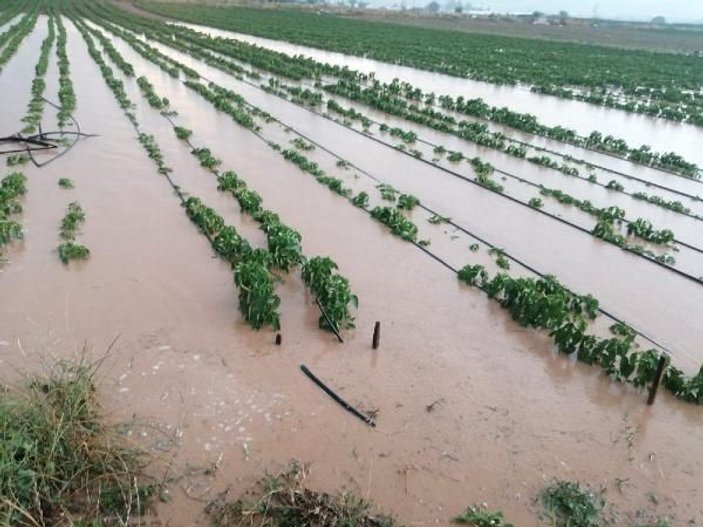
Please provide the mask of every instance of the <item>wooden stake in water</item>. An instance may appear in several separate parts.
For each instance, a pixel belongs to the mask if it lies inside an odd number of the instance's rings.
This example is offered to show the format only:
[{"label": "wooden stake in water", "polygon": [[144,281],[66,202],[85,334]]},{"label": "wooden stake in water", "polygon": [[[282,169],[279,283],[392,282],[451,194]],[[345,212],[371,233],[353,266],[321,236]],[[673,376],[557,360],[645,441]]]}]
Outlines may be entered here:
[{"label": "wooden stake in water", "polygon": [[380,332],[381,328],[380,321],[375,322],[375,323],[372,342],[372,348],[377,350],[380,344]]},{"label": "wooden stake in water", "polygon": [[660,357],[659,361],[653,382],[650,388],[649,395],[647,403],[649,405],[653,405],[657,394],[658,388],[660,384],[664,369],[667,362],[667,357],[664,353]]}]

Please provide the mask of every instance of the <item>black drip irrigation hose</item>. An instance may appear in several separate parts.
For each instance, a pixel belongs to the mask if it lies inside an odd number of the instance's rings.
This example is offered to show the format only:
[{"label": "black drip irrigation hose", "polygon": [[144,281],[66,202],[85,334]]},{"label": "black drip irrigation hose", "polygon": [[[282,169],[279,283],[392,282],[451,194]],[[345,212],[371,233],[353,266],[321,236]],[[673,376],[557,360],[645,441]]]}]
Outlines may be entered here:
[{"label": "black drip irrigation hose", "polygon": [[316,296],[315,300],[319,308],[327,323],[330,327],[336,336],[340,343],[344,343],[344,342],[336,326],[332,320],[328,316],[318,298]]},{"label": "black drip irrigation hose", "polygon": [[[629,324],[613,313],[598,306],[598,311],[612,320],[619,323],[625,324],[632,328],[634,332],[647,341],[670,354],[669,349],[642,331]],[[280,125],[290,129],[295,133],[338,159],[343,159],[323,145],[318,143],[295,129],[286,125],[274,117],[269,115],[272,120]],[[456,274],[458,270],[440,257],[430,251],[425,247],[416,242],[412,242],[414,246],[418,248],[439,263]],[[520,259],[503,251],[504,256],[512,260],[543,279],[548,275],[527,264]],[[450,220],[448,223],[466,234],[492,248],[497,247],[487,240]],[[374,181],[381,182],[379,179],[350,162],[352,167]],[[268,140],[256,130],[248,129],[261,140],[268,144]],[[431,209],[421,204],[421,208],[432,214],[438,214]],[[214,82],[200,74],[199,78],[207,82]],[[365,137],[369,136],[351,128],[351,130]],[[257,108],[246,101],[243,103],[252,108]],[[328,117],[321,116],[336,124],[341,125]],[[307,108],[300,106],[314,114],[319,115]],[[178,64],[177,61],[169,58],[172,63]],[[380,142],[377,138],[369,137],[372,139]],[[286,101],[294,104],[298,104],[291,101]]]},{"label": "black drip irrigation hose", "polygon": [[352,406],[343,399],[328,387],[304,365],[300,365],[300,370],[320,388],[335,401],[343,407],[347,411],[355,416],[371,427],[375,428],[377,423],[369,416],[364,414]]},{"label": "black drip irrigation hose", "polygon": [[[667,347],[647,335],[644,331],[637,329],[613,313],[604,309],[599,306],[598,310],[604,315],[616,322],[627,325],[633,329],[637,334],[650,343],[670,353]],[[328,148],[294,128],[288,126],[274,117],[270,116],[272,120],[276,122],[280,125],[286,127],[318,148],[341,160],[341,157]],[[488,240],[451,220],[446,222],[462,232],[491,248],[497,248],[497,246]],[[453,266],[429,250],[424,246],[417,242],[413,241],[413,245],[454,273],[459,273]],[[505,256],[541,278],[545,278],[549,275],[542,272],[520,259],[506,252],[502,252]],[[380,183],[383,181],[352,163],[348,165],[375,182]],[[421,203],[419,207],[431,214],[439,215],[436,211]],[[268,142],[260,133],[254,132],[262,141]],[[252,107],[249,103],[244,103]],[[208,79],[203,79],[209,82]],[[485,291],[482,287],[481,290]]]},{"label": "black drip irrigation hose", "polygon": [[[601,154],[642,167],[647,168],[697,183],[703,183],[699,178],[685,176],[670,169],[645,164],[620,156],[614,153],[603,151],[590,147],[576,144],[537,133],[524,131],[501,123],[496,123],[490,120],[462,113],[456,110],[451,110],[462,116],[462,119],[468,118],[476,122],[501,126],[512,130],[517,133],[525,133],[551,141],[559,142],[572,147],[579,148],[592,153]],[[700,197],[685,193],[623,172],[606,167],[581,159],[582,163],[611,173],[689,198],[695,201],[703,201]],[[565,155],[546,147],[535,146],[527,142],[511,137],[506,137],[509,141],[541,151],[553,154],[565,159]],[[219,55],[224,55],[228,61],[233,61],[240,64],[245,64],[249,67],[256,67],[245,61],[214,51]],[[317,88],[311,81],[297,80],[301,84]],[[447,109],[436,103],[431,103],[431,107],[446,111]],[[269,77],[274,77],[276,73],[262,69]],[[187,47],[192,46],[203,49],[201,45],[188,42]],[[359,85],[370,86],[369,81],[359,81]],[[213,50],[206,49],[210,54]],[[339,77],[329,76],[334,79]],[[588,178],[579,178],[586,180]]]},{"label": "black drip irrigation hose", "polygon": [[[696,202],[703,202],[699,196],[694,195],[654,182],[623,172],[587,161],[583,159],[577,159],[572,157],[574,164],[590,166],[615,175],[639,182],[647,186],[651,186],[684,197],[688,198]],[[603,152],[590,148],[574,145],[565,141],[553,140],[577,148],[581,148],[589,152],[595,153],[599,153],[643,167],[662,172],[662,173],[683,178],[689,181],[700,182],[698,179],[686,177],[669,170],[650,166],[637,163],[607,152]],[[539,152],[545,152],[557,156],[566,161],[567,155],[545,147],[537,146],[525,141],[511,137],[507,137],[507,140],[521,145],[526,146]],[[313,82],[304,81],[297,81],[300,85],[319,90],[326,93],[328,100],[332,98],[326,89],[317,87]],[[596,181],[591,181],[583,176],[578,175],[574,176],[570,176],[593,184],[608,189],[607,185]],[[698,221],[703,221],[703,217],[687,212],[672,211],[692,218]],[[452,136],[475,145],[482,148],[491,148],[454,134],[450,134]],[[342,98],[356,104],[365,105],[362,100],[361,102],[339,94],[333,93],[331,95]],[[524,182],[531,183],[505,171],[497,168],[496,171]],[[247,66],[252,69],[257,67],[243,61],[227,57],[228,59]],[[260,69],[270,78],[277,78],[275,73]],[[545,136],[528,132],[523,132],[545,139],[554,140]],[[394,117],[403,120],[409,121],[416,125],[420,125],[410,120],[396,115],[390,114]],[[430,142],[419,138],[417,140],[430,146],[437,146]],[[636,199],[632,193],[622,191],[618,192]],[[473,122],[492,123],[488,121],[478,118]],[[380,125],[378,121],[367,117],[373,124]],[[261,88],[246,80],[242,79],[244,83]],[[434,130],[439,133],[448,133],[440,130]],[[507,153],[496,149],[500,153],[507,155]],[[433,105],[434,107],[441,108],[441,106]],[[266,92],[276,95],[276,93]],[[507,125],[501,125],[509,128]],[[295,103],[295,101],[288,101]]]},{"label": "black drip irrigation hose", "polygon": [[[633,164],[638,167],[644,167],[693,182],[698,183],[703,183],[699,178],[693,177],[689,177],[666,168],[649,165],[633,160],[624,157],[611,152],[604,151],[588,146],[580,145],[567,141],[550,137],[546,135],[518,129],[506,124],[495,122],[491,120],[466,114],[456,110],[447,109],[436,103],[431,103],[432,107],[446,112],[447,110],[455,112],[463,119],[468,118],[480,123],[491,124],[508,128],[515,131],[511,133],[522,133],[532,135],[550,141],[558,142],[572,147],[579,148],[592,153],[600,154]],[[645,183],[650,183],[647,181],[616,170],[583,160],[587,164],[606,171]],[[521,140],[508,137],[509,140],[543,151],[565,158],[565,155],[545,147],[537,147]],[[681,195],[688,196],[700,202],[700,198],[683,193]],[[370,85],[369,81],[360,81],[359,83],[368,87]],[[605,106],[600,107],[618,111],[616,109]],[[650,117],[643,114],[637,114],[646,117]],[[665,187],[659,187],[667,190],[671,190]],[[653,187],[659,185],[652,183]],[[406,100],[411,100],[404,97],[402,98]]]},{"label": "black drip irrigation hose", "polygon": [[[394,145],[389,144],[377,138],[350,127],[346,126],[327,116],[318,113],[296,102],[283,99],[319,117],[326,119],[335,124],[380,144],[453,176],[473,185],[486,190],[511,201],[532,211],[546,216],[592,237],[594,236],[588,229],[572,223],[565,219],[540,209],[532,207],[516,198],[485,186],[468,177],[441,166],[435,164],[425,159],[418,158]],[[703,283],[699,278],[659,261],[628,248],[610,244],[652,263],[664,268],[678,275],[699,285],[703,285]],[[291,127],[286,125],[271,115],[272,120],[295,131],[299,135],[304,136]],[[249,82],[236,79],[265,91],[261,87]],[[245,102],[249,107],[256,108],[253,104]],[[213,82],[205,77],[200,77],[207,82]],[[276,98],[277,95],[269,93]]]}]

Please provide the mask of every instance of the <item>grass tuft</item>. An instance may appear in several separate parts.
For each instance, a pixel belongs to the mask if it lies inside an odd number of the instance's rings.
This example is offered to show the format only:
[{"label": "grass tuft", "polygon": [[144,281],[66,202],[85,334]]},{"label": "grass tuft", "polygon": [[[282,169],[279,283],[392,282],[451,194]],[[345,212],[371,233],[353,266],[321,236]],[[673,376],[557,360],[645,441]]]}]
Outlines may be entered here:
[{"label": "grass tuft", "polygon": [[104,423],[96,397],[95,379],[98,365],[85,363],[59,362],[47,375],[29,380],[21,389],[0,394],[0,525],[127,525],[130,520],[144,513],[151,498],[157,491],[157,485],[141,481],[145,458],[140,451],[125,446],[114,430]]}]

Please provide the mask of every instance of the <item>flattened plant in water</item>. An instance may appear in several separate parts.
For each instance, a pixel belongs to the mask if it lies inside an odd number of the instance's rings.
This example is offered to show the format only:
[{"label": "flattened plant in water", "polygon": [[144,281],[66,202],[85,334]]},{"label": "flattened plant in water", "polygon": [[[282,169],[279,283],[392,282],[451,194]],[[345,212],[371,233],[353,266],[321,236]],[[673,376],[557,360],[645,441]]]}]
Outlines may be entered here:
[{"label": "flattened plant in water", "polygon": [[562,481],[556,481],[542,491],[541,497],[545,512],[554,527],[598,527],[600,523],[599,516],[604,504],[603,498],[584,488],[578,482]]},{"label": "flattened plant in water", "polygon": [[485,506],[475,505],[467,508],[465,512],[453,519],[453,523],[463,524],[467,524],[474,527],[512,527],[514,525],[504,522],[502,512],[498,511],[492,512],[488,510]]},{"label": "flattened plant in water", "polygon": [[207,505],[206,511],[210,516],[215,527],[239,527],[245,525],[252,527],[298,526],[339,527],[393,527],[397,524],[392,517],[374,513],[372,504],[347,492],[341,493],[318,492],[307,488],[306,481],[307,475],[306,468],[294,463],[289,470],[277,476],[267,474],[258,484],[256,489],[248,493],[255,501],[244,501],[244,498],[228,503],[225,493]]},{"label": "flattened plant in water", "polygon": [[60,178],[58,181],[58,186],[64,189],[72,189],[74,188],[74,184],[72,180],[68,178]]},{"label": "flattened plant in water", "polygon": [[[302,277],[305,284],[317,298],[331,321],[336,325],[335,330],[342,328],[346,329],[354,327],[351,308],[358,308],[358,297],[351,292],[349,280],[337,273],[338,265],[328,257],[314,257],[304,263],[302,271]],[[319,327],[327,330],[331,329],[325,317],[321,315],[319,319]]]},{"label": "flattened plant in water", "polygon": [[389,207],[376,207],[371,212],[372,217],[388,226],[393,234],[407,241],[415,241],[417,238],[418,230],[417,226],[403,215],[400,211],[395,208]]}]

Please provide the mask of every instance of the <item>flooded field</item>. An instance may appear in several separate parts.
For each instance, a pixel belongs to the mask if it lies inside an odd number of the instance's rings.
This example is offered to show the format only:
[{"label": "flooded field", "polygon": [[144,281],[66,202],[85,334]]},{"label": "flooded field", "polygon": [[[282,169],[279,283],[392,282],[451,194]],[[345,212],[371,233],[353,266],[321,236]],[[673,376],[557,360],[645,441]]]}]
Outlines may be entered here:
[{"label": "flooded field", "polygon": [[[269,79],[289,80],[254,63],[246,74],[234,74],[120,19],[106,24],[83,2],[69,2],[62,18],[76,106],[72,114],[84,136],[47,165],[2,166],[0,179],[18,169],[28,178],[20,215],[24,236],[3,247],[0,269],[0,366],[10,382],[59,358],[105,356],[99,397],[113,423],[131,422],[129,436],[154,454],[168,484],[168,500],[156,507],[161,525],[210,525],[204,506],[227,489],[237,497],[266,471],[278,471],[294,459],[310,464],[310,483],[317,489],[351,491],[408,525],[447,525],[469,505],[485,502],[519,527],[549,525],[537,496],[553,480],[573,480],[604,491],[608,504],[603,516],[615,525],[647,525],[666,516],[675,526],[703,524],[703,412],[662,387],[654,406],[646,406],[647,388],[616,380],[573,356],[558,353],[549,332],[522,326],[486,294],[457,280],[456,270],[474,263],[519,276],[555,275],[571,291],[596,297],[603,312],[589,326],[600,339],[617,320],[630,324],[640,349],[667,353],[687,378],[695,378],[702,363],[703,257],[701,182],[549,139],[496,127],[508,136],[582,162],[580,179],[342,97],[328,97],[373,119],[372,127],[338,119],[324,105],[309,106],[261,88]],[[288,227],[300,233],[302,255],[331,257],[359,300],[352,328],[339,327],[344,343],[319,327],[320,310],[299,269],[272,271],[281,328],[252,329],[239,303],[232,262],[222,259],[187,208],[187,198],[196,196],[256,249],[273,251],[266,226],[231,194],[220,189],[225,171],[234,171]],[[573,127],[585,135],[595,129],[703,164],[700,129],[536,94],[218,30],[206,32],[366,72],[387,83],[397,77],[437,94],[482,96],[491,104],[534,113],[545,123]],[[22,131],[42,42],[47,38],[50,18],[43,12],[0,74],[2,136]],[[676,236],[667,242],[641,241],[649,256],[591,235],[608,206],[624,209],[628,223],[640,217]],[[403,216],[418,226],[411,244],[371,216],[373,207],[396,206],[376,190],[381,183],[420,202]],[[76,241],[90,249],[89,258],[63,264],[57,256],[62,218],[73,201],[86,212]],[[352,405],[375,416],[375,429],[347,413],[299,371],[304,364]],[[55,48],[49,56],[43,97],[62,106],[60,71]],[[349,191],[331,191],[336,183],[324,183],[287,151],[300,153]],[[544,187],[562,190],[599,209],[595,212],[540,194]],[[637,191],[683,202],[688,212],[661,207],[631,195]],[[470,158],[491,164],[490,182],[476,183]],[[42,131],[58,130],[57,107],[43,106]],[[414,132],[418,140],[404,145],[379,124]],[[111,88],[87,43],[90,38],[112,72]],[[245,100],[218,92],[215,104],[201,95],[212,82]],[[206,147],[220,163],[211,168],[190,147]],[[199,75],[166,74],[162,64],[181,64]],[[467,158],[458,164],[437,153],[440,145]],[[371,349],[375,322],[381,322],[380,348]],[[162,107],[149,100],[141,76],[150,83]],[[174,134],[174,125],[191,131],[188,144]],[[151,61],[129,37],[150,44]],[[349,202],[362,192],[370,196],[367,207]],[[599,187],[589,180],[584,163],[592,163]],[[158,151],[144,151],[147,135],[156,139]],[[495,262],[501,251],[510,259],[509,271]],[[58,151],[35,153],[37,161],[50,161]],[[628,194],[604,186],[612,180],[623,183]],[[117,102],[114,86],[121,83],[125,100]],[[74,188],[60,188],[59,178],[70,178]],[[117,55],[97,37],[107,36]],[[128,75],[116,56],[134,69]],[[245,113],[257,127],[243,125]],[[540,195],[544,206],[528,205]]]}]

